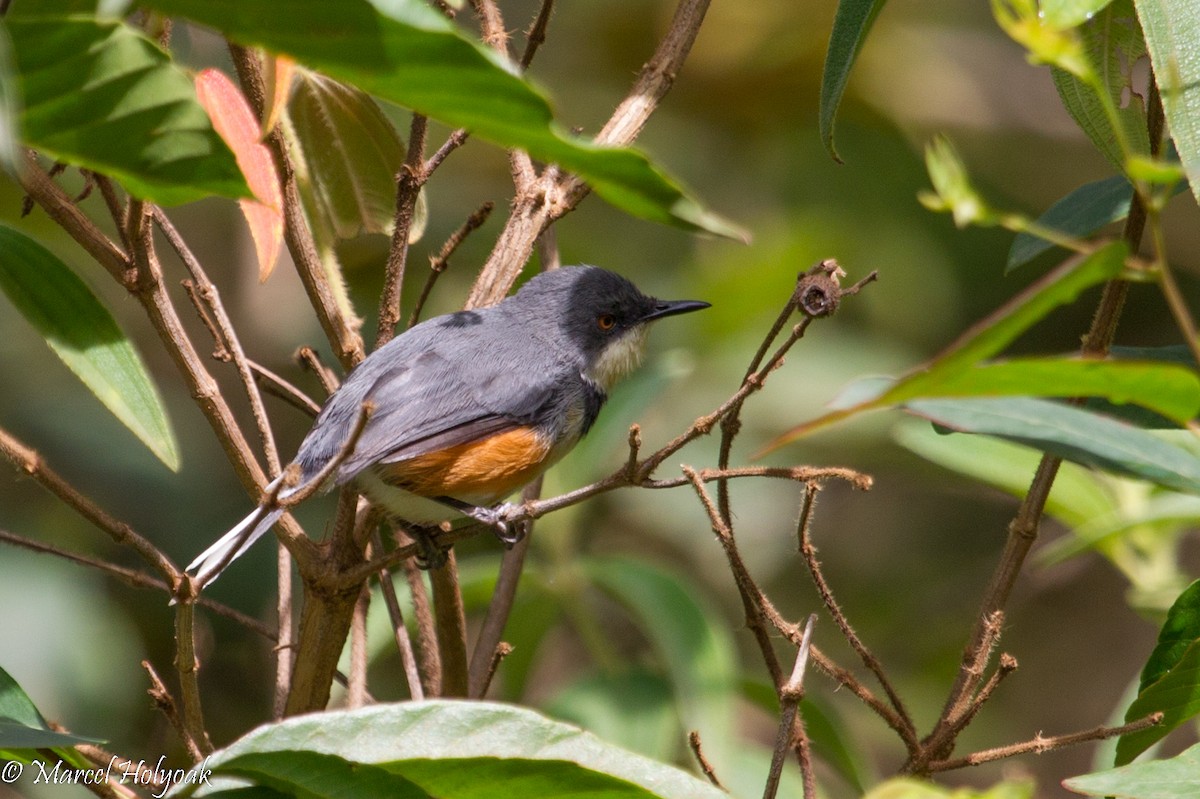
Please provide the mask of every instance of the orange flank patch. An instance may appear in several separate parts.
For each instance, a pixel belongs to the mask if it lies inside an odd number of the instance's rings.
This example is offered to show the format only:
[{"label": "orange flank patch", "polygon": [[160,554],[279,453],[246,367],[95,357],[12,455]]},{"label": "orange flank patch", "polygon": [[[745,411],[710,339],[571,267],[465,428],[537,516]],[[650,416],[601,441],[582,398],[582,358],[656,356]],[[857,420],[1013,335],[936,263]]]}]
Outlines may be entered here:
[{"label": "orange flank patch", "polygon": [[551,450],[551,443],[530,428],[517,428],[480,441],[463,443],[446,449],[397,462],[378,466],[376,471],[385,482],[421,496],[432,497],[447,496],[491,503],[505,497],[538,476]]}]

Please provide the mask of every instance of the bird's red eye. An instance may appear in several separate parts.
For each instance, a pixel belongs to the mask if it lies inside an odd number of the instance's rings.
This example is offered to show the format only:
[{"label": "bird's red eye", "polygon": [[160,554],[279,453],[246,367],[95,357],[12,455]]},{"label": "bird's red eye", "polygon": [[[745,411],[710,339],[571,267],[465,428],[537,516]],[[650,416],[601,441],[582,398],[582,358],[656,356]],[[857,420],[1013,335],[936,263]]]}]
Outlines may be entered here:
[{"label": "bird's red eye", "polygon": [[600,330],[608,332],[616,326],[616,319],[614,315],[606,313],[599,316],[597,320],[597,324]]}]

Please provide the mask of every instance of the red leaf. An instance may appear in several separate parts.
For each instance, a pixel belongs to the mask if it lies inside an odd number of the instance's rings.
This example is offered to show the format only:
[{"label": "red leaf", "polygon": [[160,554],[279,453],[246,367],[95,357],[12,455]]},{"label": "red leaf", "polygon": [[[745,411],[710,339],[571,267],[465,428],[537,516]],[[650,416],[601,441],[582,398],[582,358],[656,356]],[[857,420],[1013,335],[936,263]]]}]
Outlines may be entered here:
[{"label": "red leaf", "polygon": [[249,225],[257,256],[260,280],[265,281],[269,276],[280,253],[283,235],[282,193],[277,172],[269,150],[262,142],[262,130],[256,117],[242,93],[225,74],[215,69],[205,69],[198,74],[195,81],[198,99],[208,114],[216,131],[230,148],[255,198],[238,200]]}]

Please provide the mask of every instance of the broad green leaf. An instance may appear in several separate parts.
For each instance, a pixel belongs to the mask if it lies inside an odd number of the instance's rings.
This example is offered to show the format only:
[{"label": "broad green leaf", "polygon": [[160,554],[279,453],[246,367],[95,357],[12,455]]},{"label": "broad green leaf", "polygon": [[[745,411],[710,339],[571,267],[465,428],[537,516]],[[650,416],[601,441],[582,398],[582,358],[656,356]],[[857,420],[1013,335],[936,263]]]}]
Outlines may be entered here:
[{"label": "broad green leaf", "polygon": [[1196,744],[1173,758],[1165,760],[1155,760],[1128,765],[1114,769],[1071,778],[1063,782],[1064,787],[1074,792],[1089,796],[1110,796],[1119,799],[1193,799],[1200,794],[1200,744]]},{"label": "broad green leaf", "polygon": [[897,777],[883,782],[864,794],[862,799],[1034,799],[1034,785],[1030,782],[1005,781],[983,790],[973,790],[965,788],[949,788],[912,777]]},{"label": "broad green leaf", "polygon": [[430,794],[412,782],[381,767],[350,761],[337,756],[310,751],[269,751],[248,753],[225,761],[213,771],[217,774],[243,777],[287,796],[303,797],[308,799],[431,799]]},{"label": "broad green leaf", "polygon": [[92,169],[115,178],[132,194],[165,205],[179,204],[214,194],[232,197],[249,196],[249,191],[231,152],[217,135],[196,98],[192,82],[156,44],[124,24],[84,18],[23,17],[17,13],[4,21],[12,42],[21,110],[19,121],[22,143],[63,161]]},{"label": "broad green leaf", "polygon": [[1020,443],[1077,462],[1152,482],[1184,492],[1200,493],[1200,458],[1147,432],[1071,406],[1042,399],[1022,398],[982,399],[963,400],[916,400],[905,405],[909,411],[953,431],[987,434]]},{"label": "broad green leaf", "polygon": [[180,463],[177,445],[161,399],[138,354],[109,313],[83,282],[64,263],[34,240],[15,230],[0,225],[0,288],[17,309],[42,336],[55,353],[117,418],[124,424],[170,469],[178,470]]},{"label": "broad green leaf", "polygon": [[1200,202],[1200,15],[1196,11],[1195,0],[1133,0],[1144,33],[1154,75],[1162,100],[1167,125],[1196,198]]},{"label": "broad green leaf", "polygon": [[[685,730],[699,730],[707,752],[719,770],[722,764],[733,723],[733,701],[738,691],[736,649],[725,625],[715,611],[702,604],[699,599],[703,594],[678,575],[636,559],[612,557],[591,559],[584,566],[595,584],[610,594],[629,610],[639,628],[653,644],[666,665],[667,675],[674,685],[677,707]],[[661,624],[663,618],[671,618],[671,625]]]},{"label": "broad green leaf", "polygon": [[[364,232],[390,234],[393,228],[396,193],[395,177],[405,159],[405,146],[392,125],[370,96],[354,88],[307,70],[296,70],[289,105],[292,140],[304,162],[303,179],[311,185],[304,195],[309,218],[341,239],[351,238]],[[416,217],[409,236],[410,243],[417,241],[424,229],[427,214],[422,192],[419,196]]]},{"label": "broad green leaf", "polygon": [[[1150,153],[1145,114],[1140,95],[1141,89],[1133,85],[1131,73],[1135,62],[1145,54],[1145,46],[1131,0],[1115,0],[1078,29],[1096,84],[1090,84],[1062,69],[1051,70],[1055,85],[1067,110],[1100,151],[1119,172],[1125,172],[1126,157],[1136,154],[1144,155]],[[1111,116],[1114,111],[1121,127],[1119,134],[1115,133]],[[1107,93],[1107,99],[1098,94],[1101,85]]]},{"label": "broad green leaf", "polygon": [[[897,428],[892,435],[901,445],[933,463],[998,488],[1016,497],[1023,497],[1028,491],[1030,481],[1041,455],[1024,447],[1001,440],[978,436],[960,437],[937,435],[925,424],[912,421]],[[1083,467],[1067,463],[1060,468],[1047,502],[1047,513],[1071,528],[1114,511],[1114,500],[1091,472]]]},{"label": "broad green leaf", "polygon": [[1121,242],[1114,242],[1083,256],[1072,259],[1028,287],[1005,305],[970,329],[958,340],[927,364],[896,381],[884,382],[873,378],[869,391],[851,384],[831,405],[832,411],[786,432],[767,445],[764,451],[770,451],[814,430],[864,411],[887,407],[918,396],[938,396],[938,384],[965,379],[958,376],[982,361],[999,353],[1022,333],[1057,307],[1071,302],[1085,289],[1121,274],[1127,250]]},{"label": "broad green leaf", "polygon": [[1135,733],[1124,735],[1118,741],[1114,765],[1121,766],[1129,763],[1137,756],[1177,727],[1200,714],[1200,640],[1195,640],[1187,647],[1172,667],[1157,680],[1141,690],[1126,712],[1126,721],[1131,722],[1155,712],[1163,712],[1162,723]]},{"label": "broad green leaf", "polygon": [[823,69],[819,111],[819,126],[821,138],[830,156],[840,162],[833,140],[835,118],[846,88],[850,72],[868,33],[887,0],[840,0],[835,17]]},{"label": "broad green leaf", "polygon": [[377,96],[502,145],[524,149],[535,158],[554,163],[583,177],[601,197],[624,211],[646,219],[743,239],[743,232],[703,207],[636,149],[599,146],[566,133],[554,122],[550,104],[543,94],[515,74],[515,66],[478,41],[471,40],[423,0],[342,0],[334,5],[324,0],[292,0],[282,15],[277,0],[147,0],[142,4],[171,15],[180,15],[216,29],[241,43],[261,46]]},{"label": "broad green leaf", "polygon": [[213,756],[207,765],[217,771],[247,755],[265,753],[317,753],[383,769],[420,785],[427,792],[445,799],[494,796],[498,781],[521,780],[538,790],[512,795],[565,796],[574,784],[603,785],[618,792],[596,796],[718,799],[727,796],[711,785],[680,770],[614,746],[578,728],[550,720],[528,709],[495,703],[433,700],[395,704],[381,704],[350,711],[338,711],[297,717],[260,727]]},{"label": "broad green leaf", "polygon": [[1159,633],[1157,643],[1140,675],[1139,693],[1160,679],[1179,663],[1187,649],[1200,638],[1200,579],[1190,585],[1176,600],[1168,612],[1167,617]]}]

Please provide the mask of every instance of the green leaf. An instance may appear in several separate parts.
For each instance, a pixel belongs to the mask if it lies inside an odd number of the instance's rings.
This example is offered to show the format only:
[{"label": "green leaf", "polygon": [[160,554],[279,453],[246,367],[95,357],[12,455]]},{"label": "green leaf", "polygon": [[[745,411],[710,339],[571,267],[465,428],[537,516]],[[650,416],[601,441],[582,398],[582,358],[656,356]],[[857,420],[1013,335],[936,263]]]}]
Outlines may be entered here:
[{"label": "green leaf", "polygon": [[869,386],[852,383],[831,404],[832,410],[816,419],[797,426],[778,437],[764,448],[769,451],[812,431],[862,412],[890,406],[919,396],[940,396],[938,385],[971,379],[959,375],[982,361],[1000,352],[1021,334],[1057,307],[1072,302],[1084,289],[1122,274],[1127,250],[1121,242],[1114,242],[1083,256],[1071,259],[1028,287],[1002,307],[967,331],[962,337],[924,366],[895,381],[883,381],[873,377]]},{"label": "green leaf", "polygon": [[1026,445],[1070,460],[1190,493],[1200,493],[1200,458],[1147,432],[1077,408],[1046,400],[1025,398],[942,400],[920,400],[908,403],[906,407],[913,413],[953,431],[992,435]]},{"label": "green leaf", "polygon": [[[1038,226],[1056,230],[1073,237],[1086,238],[1104,226],[1125,218],[1129,211],[1133,190],[1126,177],[1120,175],[1082,185],[1051,206],[1037,221]],[[1022,232],[1017,234],[1010,249],[1005,268],[1006,273],[1027,263],[1055,245],[1031,233]]]},{"label": "green leaf", "polygon": [[244,777],[284,795],[318,799],[430,799],[430,794],[412,782],[383,768],[347,760],[337,756],[310,751],[271,751],[249,753],[224,761],[214,773]]},{"label": "green leaf", "polygon": [[972,224],[987,226],[995,224],[997,217],[971,183],[965,165],[949,140],[942,136],[934,138],[926,148],[925,157],[927,169],[934,191],[918,194],[919,201],[930,210],[950,212],[957,227],[962,228]]},{"label": "green leaf", "polygon": [[1157,643],[1142,671],[1139,684],[1139,693],[1160,679],[1179,663],[1187,649],[1200,638],[1200,580],[1197,580],[1181,593],[1168,612],[1167,617],[1159,633]]},{"label": "green leaf", "polygon": [[69,747],[79,743],[104,743],[100,740],[62,733],[51,730],[31,699],[6,670],[0,667],[0,760],[9,757],[23,757],[24,753],[13,750],[29,750],[47,748]]},{"label": "green leaf", "polygon": [[1111,796],[1120,799],[1193,799],[1200,794],[1200,744],[1196,744],[1172,759],[1143,762],[1068,779],[1063,782],[1064,787],[1076,793],[1091,796]]},{"label": "green leaf", "polygon": [[711,785],[680,770],[608,744],[578,728],[550,720],[527,709],[495,703],[435,700],[394,704],[381,704],[355,710],[301,716],[258,728],[209,759],[208,766],[218,772],[243,757],[265,753],[299,754],[295,768],[338,771],[342,764],[307,756],[312,753],[336,758],[385,770],[417,784],[427,793],[448,799],[496,796],[497,783],[529,787],[529,791],[513,789],[512,796],[579,796],[573,786],[599,790],[591,795],[623,799],[666,798],[720,799],[727,796]]},{"label": "green leaf", "polygon": [[[1036,468],[1041,456],[1026,447],[987,437],[950,437],[934,433],[926,424],[912,421],[897,428],[892,435],[901,445],[928,460],[950,470],[996,487],[1013,496],[1022,497],[1028,492],[1030,479]],[[1092,472],[1069,462],[1060,468],[1047,501],[1046,513],[1068,526],[1075,527],[1114,511],[1114,501]]]},{"label": "green leaf", "polygon": [[1200,202],[1200,14],[1196,13],[1195,0],[1135,0],[1134,4],[1144,33],[1155,79],[1161,96],[1167,124],[1195,196]]},{"label": "green leaf", "polygon": [[[738,690],[736,650],[726,626],[715,611],[700,602],[702,593],[681,576],[642,561],[629,558],[592,558],[584,565],[593,582],[615,598],[630,611],[643,634],[651,641],[662,658],[675,690],[678,711],[685,730],[698,730],[705,743],[706,752],[720,770],[728,746],[734,718],[733,700]],[[671,618],[671,624],[661,624],[663,618]]]},{"label": "green leaf", "polygon": [[165,205],[179,204],[214,194],[232,197],[251,195],[232,154],[216,133],[198,102],[191,81],[156,44],[124,24],[84,18],[23,17],[18,14],[4,19],[13,47],[21,112],[19,120],[22,142],[57,159],[101,172],[118,180],[132,194]]},{"label": "green leaf", "polygon": [[1114,0],[1040,0],[1039,9],[1050,24],[1060,27],[1072,27],[1077,26],[1091,19],[1099,12],[1111,4]]},{"label": "green leaf", "polygon": [[[1118,171],[1124,173],[1127,155],[1149,154],[1149,142],[1146,130],[1146,120],[1139,89],[1135,89],[1131,73],[1134,63],[1145,54],[1145,46],[1131,0],[1115,0],[1078,29],[1097,87],[1062,69],[1052,69],[1054,83],[1067,110],[1100,151]],[[1114,110],[1121,127],[1119,136],[1115,133],[1110,115]],[[1098,95],[1099,86],[1103,86],[1108,95],[1107,101]]]},{"label": "green leaf", "polygon": [[[395,177],[405,159],[405,146],[392,125],[370,96],[356,89],[307,70],[297,70],[288,106],[293,143],[299,148],[304,167],[300,177],[311,184],[311,191],[302,193],[302,197],[316,201],[305,203],[309,218],[345,240],[364,232],[391,234],[393,228],[396,191]],[[427,214],[424,200],[419,198],[416,217],[409,234],[410,244],[418,240],[424,228]]]},{"label": "green leaf", "polygon": [[515,74],[515,66],[480,43],[466,38],[452,23],[421,0],[343,0],[334,5],[322,0],[293,0],[282,15],[276,0],[147,0],[143,5],[189,18],[217,29],[237,41],[280,53],[383,99],[414,110],[504,146],[523,149],[535,158],[555,163],[585,179],[599,195],[622,210],[645,219],[736,238],[745,238],[743,231],[703,207],[641,153],[633,149],[600,146],[563,132],[554,121],[547,97]]},{"label": "green leaf", "polygon": [[177,444],[160,397],[137,352],[109,313],[83,282],[64,263],[34,240],[15,230],[0,225],[0,288],[23,316],[43,337],[55,353],[117,418],[127,427],[170,469],[178,470],[180,464]]},{"label": "green leaf", "polygon": [[868,33],[887,0],[839,0],[823,69],[819,111],[819,128],[821,137],[829,155],[837,161],[841,162],[833,143],[835,118],[846,88],[850,72]]}]

